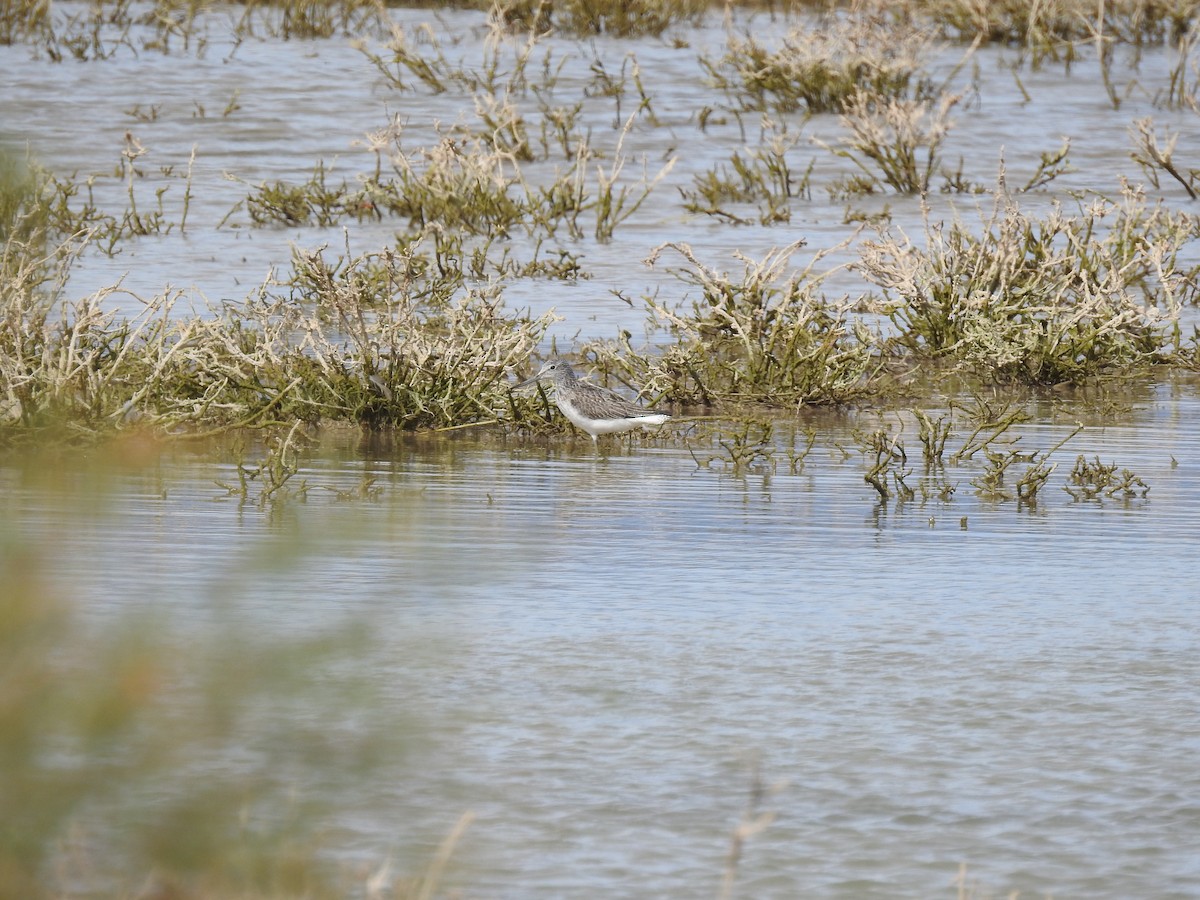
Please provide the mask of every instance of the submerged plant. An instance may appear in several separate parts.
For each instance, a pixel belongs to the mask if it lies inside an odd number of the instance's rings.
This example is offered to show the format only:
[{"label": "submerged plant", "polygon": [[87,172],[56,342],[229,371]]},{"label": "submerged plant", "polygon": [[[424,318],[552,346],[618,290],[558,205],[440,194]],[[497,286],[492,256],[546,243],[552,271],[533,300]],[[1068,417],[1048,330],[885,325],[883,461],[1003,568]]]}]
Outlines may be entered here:
[{"label": "submerged plant", "polygon": [[243,11],[234,28],[235,35],[239,40],[262,31],[283,40],[325,38],[341,35],[351,36],[385,31],[389,24],[384,0],[338,0],[331,2],[324,0],[242,0]]},{"label": "submerged plant", "polygon": [[875,489],[881,500],[889,500],[894,488],[900,500],[911,500],[916,494],[905,480],[913,473],[907,466],[907,456],[901,441],[883,428],[866,435],[860,435],[859,439],[861,450],[869,460],[873,455],[873,462],[862,478]]},{"label": "submerged plant", "polygon": [[1096,41],[1098,35],[1107,41],[1143,45],[1177,41],[1188,29],[1196,14],[1195,5],[1188,1],[1148,2],[1144,0],[1109,0],[1100,4],[1087,0],[1047,0],[1033,4],[1020,0],[933,0],[914,10],[903,9],[899,15],[906,18],[915,15],[943,34],[965,41],[999,43],[1016,46],[1037,65],[1048,59],[1069,64],[1077,58],[1080,45]]},{"label": "submerged plant", "polygon": [[922,410],[913,410],[919,425],[919,432],[918,436],[923,448],[923,456],[927,467],[940,464],[943,458],[946,443],[952,431],[952,424],[949,416],[941,416],[935,420]]},{"label": "submerged plant", "polygon": [[43,32],[49,27],[51,19],[51,5],[49,0],[15,0],[0,7],[0,45],[10,45],[30,38]]},{"label": "submerged plant", "polygon": [[296,445],[298,432],[303,422],[295,422],[285,436],[273,435],[267,439],[265,456],[255,466],[238,461],[236,468],[238,479],[237,485],[220,481],[216,483],[233,496],[237,496],[244,503],[252,499],[252,485],[257,484],[259,489],[253,499],[256,505],[260,508],[293,496],[303,499],[307,494],[308,486],[303,480],[293,487],[291,483],[299,471]]},{"label": "submerged plant", "polygon": [[1137,474],[1126,468],[1120,468],[1116,463],[1104,464],[1096,457],[1089,461],[1082,453],[1077,458],[1069,479],[1069,483],[1063,489],[1077,500],[1099,499],[1105,497],[1120,497],[1124,498],[1145,497],[1150,488]]},{"label": "submerged plant", "polygon": [[620,134],[611,165],[607,172],[601,167],[597,167],[596,178],[597,182],[596,197],[594,206],[596,215],[595,237],[602,242],[610,240],[617,226],[630,218],[643,204],[656,186],[664,179],[674,166],[678,158],[673,154],[652,178],[644,167],[640,182],[633,184],[623,183],[621,175],[627,160],[624,151],[624,141],[633,125],[635,113],[626,123]]},{"label": "submerged plant", "polygon": [[329,227],[348,217],[360,220],[378,216],[378,212],[368,192],[360,187],[351,187],[344,179],[340,185],[332,186],[327,182],[327,169],[323,161],[318,161],[309,180],[299,184],[291,184],[281,181],[257,186],[245,199],[245,208],[253,225],[279,224],[291,227],[306,226]]}]

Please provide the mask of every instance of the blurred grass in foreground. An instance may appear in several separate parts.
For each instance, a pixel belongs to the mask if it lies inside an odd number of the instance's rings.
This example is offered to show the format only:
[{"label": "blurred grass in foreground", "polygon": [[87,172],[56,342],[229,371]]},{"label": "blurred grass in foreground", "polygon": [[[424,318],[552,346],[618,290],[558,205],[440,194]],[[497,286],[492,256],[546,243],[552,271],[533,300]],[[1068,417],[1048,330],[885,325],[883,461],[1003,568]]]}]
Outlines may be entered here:
[{"label": "blurred grass in foreground", "polygon": [[394,712],[361,656],[380,650],[366,623],[346,621],[332,628],[263,637],[219,608],[201,624],[177,622],[158,611],[79,609],[54,586],[55,550],[47,544],[32,545],[8,528],[0,529],[0,784],[0,900],[72,896],[210,898],[429,896],[450,848],[439,851],[422,880],[393,880],[386,860],[357,845],[358,869],[331,859],[338,831],[381,802],[381,788],[402,788],[420,742],[411,716]]}]

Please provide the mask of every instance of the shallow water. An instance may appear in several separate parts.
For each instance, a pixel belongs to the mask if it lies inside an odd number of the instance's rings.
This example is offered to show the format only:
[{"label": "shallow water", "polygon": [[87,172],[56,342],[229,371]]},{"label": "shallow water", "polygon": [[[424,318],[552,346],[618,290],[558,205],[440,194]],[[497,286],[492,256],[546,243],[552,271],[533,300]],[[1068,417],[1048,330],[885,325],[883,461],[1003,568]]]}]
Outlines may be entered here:
[{"label": "shallow water", "polygon": [[[784,462],[743,473],[700,461],[720,452],[700,426],[679,426],[687,440],[638,438],[598,458],[586,437],[570,442],[472,435],[364,440],[356,434],[328,435],[302,458],[307,497],[244,503],[214,482],[236,482],[237,453],[227,447],[122,443],[117,450],[0,459],[0,537],[39,559],[48,592],[68,597],[92,624],[143,616],[165,634],[245,633],[267,642],[369,622],[372,642],[337,666],[371,683],[375,704],[349,709],[373,725],[403,722],[407,752],[342,772],[338,764],[307,767],[291,788],[327,801],[326,843],[331,859],[365,873],[392,856],[398,872],[416,872],[466,809],[476,815],[442,884],[469,897],[711,896],[717,892],[734,828],[747,804],[755,764],[767,783],[788,783],[760,803],[778,819],[748,841],[737,872],[740,897],[951,897],[961,863],[981,896],[1197,897],[1200,887],[1194,835],[1200,831],[1200,595],[1193,572],[1200,492],[1200,396],[1185,382],[1086,403],[1067,396],[1037,404],[1020,446],[1046,451],[1083,421],[1036,506],[980,498],[981,458],[933,474],[928,485],[958,484],[952,500],[880,501],[865,482],[855,429],[901,426],[916,486],[923,471],[912,419],[867,410],[776,423],[818,430],[816,445],[795,475]],[[114,260],[88,252],[73,273],[73,297],[125,279],[111,303],[125,313],[172,285],[193,302],[240,299],[288,260],[291,246],[343,248],[344,232],[216,226],[262,180],[303,181],[323,158],[338,178],[369,170],[375,160],[357,144],[396,115],[406,123],[406,150],[429,141],[435,118],[451,123],[472,110],[470,97],[389,90],[348,41],[249,41],[236,49],[216,35],[205,54],[120,53],[109,62],[52,64],[20,46],[0,48],[0,141],[25,146],[59,174],[110,172],[130,130],[149,148],[140,197],[167,183],[166,208],[179,215],[183,184],[155,172],[197,154],[187,232],[130,242]],[[1137,178],[1124,132],[1142,115],[1181,131],[1181,149],[1200,138],[1196,116],[1153,105],[1171,58],[1157,49],[1118,72],[1129,95],[1114,111],[1091,64],[1019,71],[1031,100],[1016,92],[1010,51],[980,50],[976,91],[961,108],[945,154],[978,183],[993,183],[1001,144],[1014,182],[1069,133],[1077,171],[1026,203],[1046,204],[1069,189],[1115,192],[1120,174]],[[592,280],[507,284],[507,303],[560,312],[559,340],[606,338],[640,327],[643,313],[609,294],[684,296],[686,285],[639,264],[661,241],[684,240],[717,269],[804,236],[815,251],[851,232],[822,185],[841,171],[828,153],[801,141],[792,168],[819,159],[812,201],[796,200],[790,226],[737,228],[685,214],[674,186],[648,204],[611,241],[573,244]],[[634,129],[629,170],[653,172],[674,152],[683,183],[742,145],[736,126],[699,132],[695,110],[716,99],[697,75],[696,55],[724,44],[715,22],[679,46],[657,41],[546,42],[565,64],[559,94],[576,97],[596,53],[613,72],[634,52],[665,126]],[[1078,453],[1131,468],[1152,487],[1147,497],[1076,502],[1061,488]],[[451,59],[479,54],[481,17],[450,11],[435,18]],[[348,227],[354,252],[377,251],[400,226],[389,221]],[[860,201],[917,232],[918,201],[890,196]],[[937,197],[938,214],[973,216],[973,197]],[[102,177],[96,196],[120,210],[124,186]],[[816,116],[803,134],[835,139],[836,119]],[[602,140],[615,110],[597,105],[586,114]],[[241,763],[221,755],[198,763],[219,774]],[[129,115],[133,105],[160,107],[153,123]],[[933,63],[948,74],[960,48]],[[395,11],[409,27],[430,14]]]},{"label": "shallow water", "polygon": [[[1200,890],[1193,836],[1200,827],[1200,731],[1195,686],[1200,675],[1200,599],[1193,568],[1200,486],[1200,396],[1178,384],[1144,392],[1113,425],[1091,424],[1071,442],[1035,509],[981,499],[971,484],[980,462],[949,467],[954,499],[881,503],[866,483],[852,428],[874,427],[874,414],[812,420],[820,435],[799,474],[701,469],[683,447],[636,441],[596,458],[588,439],[550,445],[516,439],[398,439],[392,444],[331,435],[304,460],[307,500],[241,504],[213,482],[231,478],[229,454],[178,448],[115,467],[68,455],[50,478],[42,464],[10,460],[0,471],[5,530],[33,547],[53,548],[52,586],[98,622],[141,609],[190,634],[222,624],[261,636],[328,631],[350,618],[371,623],[373,649],[343,664],[370,680],[384,699],[368,714],[405,723],[419,749],[339,782],[319,766],[297,789],[331,801],[330,852],[344,863],[374,868],[387,856],[414,867],[466,809],[476,814],[443,885],[474,897],[702,896],[715,893],[756,762],[766,783],[788,782],[761,804],[779,818],[749,841],[739,867],[738,896],[951,897],[960,863],[982,895],[1192,897]],[[1076,502],[1061,488],[1078,453],[1129,466],[1152,487],[1146,498]],[[1052,447],[1087,408],[1065,401],[1021,432],[1028,450]],[[375,493],[352,501],[336,495],[361,487],[368,475]]]}]

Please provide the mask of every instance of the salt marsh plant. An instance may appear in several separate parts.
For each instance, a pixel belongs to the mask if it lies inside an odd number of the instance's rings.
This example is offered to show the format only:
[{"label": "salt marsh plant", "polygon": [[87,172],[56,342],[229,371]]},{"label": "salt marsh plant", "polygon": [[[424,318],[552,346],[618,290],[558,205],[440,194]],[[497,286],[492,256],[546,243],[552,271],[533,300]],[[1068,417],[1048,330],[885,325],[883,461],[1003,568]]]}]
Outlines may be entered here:
[{"label": "salt marsh plant", "polygon": [[1184,34],[1175,42],[1176,59],[1169,72],[1167,87],[1155,96],[1156,104],[1169,109],[1187,108],[1196,111],[1200,108],[1200,73],[1197,69],[1195,52],[1200,42],[1200,22],[1194,21]]},{"label": "salt marsh plant", "polygon": [[1069,478],[1069,482],[1063,489],[1077,500],[1092,500],[1106,498],[1117,498],[1130,499],[1138,497],[1145,498],[1150,488],[1142,479],[1129,469],[1120,467],[1115,463],[1102,463],[1098,457],[1088,460],[1082,453],[1077,458]]},{"label": "salt marsh plant", "polygon": [[383,0],[339,0],[331,3],[324,0],[242,0],[245,9],[235,27],[235,34],[241,37],[254,35],[260,29],[271,35],[285,40],[298,39],[328,38],[337,35],[351,36],[386,31],[389,21]]},{"label": "salt marsh plant", "polygon": [[1140,45],[1178,40],[1195,18],[1197,8],[1188,0],[1169,0],[1149,3],[1144,0],[1112,0],[1099,4],[1086,0],[1048,0],[1033,4],[1020,0],[981,2],[974,0],[935,0],[918,5],[897,4],[898,15],[927,22],[942,34],[968,41],[982,41],[1012,45],[1028,53],[1035,63],[1047,59],[1073,59],[1077,43],[1093,41],[1098,33],[1111,40]]},{"label": "salt marsh plant", "polygon": [[5,250],[0,268],[0,276],[16,265],[18,258],[40,250],[49,226],[49,212],[42,198],[50,178],[49,174],[31,160],[0,148],[0,247]]},{"label": "salt marsh plant", "polygon": [[[303,226],[329,227],[349,217],[361,221],[367,218],[378,217],[379,213],[368,192],[361,185],[350,185],[344,178],[339,185],[329,184],[328,171],[324,161],[318,161],[309,180],[296,184],[280,181],[262,184],[252,189],[243,204],[253,226],[278,224],[290,227]],[[226,216],[226,220],[237,211],[236,207]]]},{"label": "salt marsh plant", "polygon": [[1155,188],[1160,188],[1160,175],[1168,175],[1182,186],[1192,200],[1198,199],[1197,187],[1200,183],[1200,169],[1187,167],[1183,172],[1173,158],[1179,135],[1166,132],[1165,143],[1160,144],[1152,118],[1145,118],[1135,121],[1130,131],[1135,147],[1131,156]]},{"label": "salt marsh plant", "polygon": [[491,27],[482,48],[482,59],[471,56],[454,61],[449,58],[433,29],[426,25],[410,31],[393,24],[383,53],[375,53],[364,43],[358,43],[358,48],[383,76],[391,87],[405,91],[415,90],[418,84],[435,94],[454,89],[497,97],[524,97],[528,92],[543,93],[553,89],[566,58],[555,60],[552,49],[545,49],[538,66],[530,67],[544,34],[539,30],[529,30],[523,42],[518,42],[498,27]]},{"label": "salt marsh plant", "polygon": [[954,408],[965,411],[971,429],[958,449],[950,456],[950,462],[954,464],[973,459],[979,452],[990,453],[994,444],[1012,442],[1006,436],[1012,426],[1029,421],[1029,414],[1021,404],[1008,400],[995,401],[975,395],[970,404],[956,404]]},{"label": "salt marsh plant", "polygon": [[816,270],[828,251],[819,253],[802,269],[785,276],[791,257],[803,245],[802,241],[774,251],[758,261],[737,255],[744,269],[739,277],[720,272],[701,262],[687,244],[664,244],[646,261],[653,266],[669,251],[683,258],[685,267],[669,271],[696,291],[689,310],[677,309],[652,297],[645,300],[655,328],[666,327],[673,341],[655,358],[638,353],[628,344],[597,344],[591,348],[605,371],[628,371],[631,366],[644,371],[643,385],[653,394],[686,404],[754,403],[793,409],[807,403],[840,403],[870,394],[878,367],[869,336],[849,320],[848,304],[827,299],[820,290],[827,274]]},{"label": "salt marsh plant", "polygon": [[1090,36],[1096,8],[1084,9],[1084,3],[1073,0],[1059,0],[1031,5],[1020,0],[1004,0],[1000,2],[978,3],[967,0],[943,0],[929,5],[924,12],[943,34],[949,34],[961,40],[1009,44],[1030,52],[1035,63],[1047,59],[1074,58],[1075,43]]},{"label": "salt marsh plant", "polygon": [[16,0],[4,4],[0,9],[0,45],[9,45],[17,43],[43,31],[50,24],[51,5],[49,0]]},{"label": "salt marsh plant", "polygon": [[524,361],[541,339],[552,317],[549,313],[536,319],[505,312],[497,290],[469,289],[441,302],[421,303],[408,292],[407,262],[395,253],[358,257],[330,265],[323,262],[323,251],[316,251],[305,261],[310,271],[300,283],[303,291],[286,296],[263,295],[239,308],[224,307],[223,315],[191,350],[188,365],[176,367],[174,397],[161,413],[168,416],[198,404],[221,422],[248,416],[254,421],[342,419],[376,426],[439,427],[493,419],[507,403],[506,372]]},{"label": "salt marsh plant", "polygon": [[[1001,451],[984,450],[985,464],[983,471],[970,481],[982,498],[989,500],[1017,500],[1022,505],[1030,507],[1037,505],[1037,497],[1059,464],[1049,462],[1051,455],[1081,431],[1081,426],[1048,451],[1025,452],[1012,448]],[[1009,470],[1017,463],[1026,465],[1020,473],[1013,472],[1011,478]]]},{"label": "salt marsh plant", "polygon": [[913,472],[907,465],[907,455],[899,438],[883,428],[865,435],[859,435],[860,448],[869,461],[873,456],[873,461],[863,476],[865,482],[875,489],[881,500],[891,499],[893,489],[900,500],[912,500],[916,493],[905,481]]},{"label": "salt marsh plant", "polygon": [[694,176],[692,189],[680,188],[686,211],[709,215],[738,224],[750,224],[748,220],[730,210],[729,205],[757,204],[758,222],[763,225],[786,223],[790,220],[790,200],[796,196],[808,196],[810,176],[815,162],[811,162],[803,174],[795,174],[786,156],[798,143],[798,137],[778,135],[766,143],[748,148],[744,154],[735,151],[728,159],[728,168],[723,164]]},{"label": "salt marsh plant", "polygon": [[564,232],[573,240],[585,236],[584,215],[593,221],[593,233],[600,242],[610,240],[616,229],[634,215],[673,167],[677,158],[673,155],[652,175],[644,164],[637,180],[625,174],[630,161],[623,147],[634,122],[631,115],[619,133],[605,165],[593,162],[599,154],[583,139],[576,145],[574,157],[548,181],[538,182],[526,178],[520,164],[528,158],[530,146],[524,128],[493,121],[484,135],[453,129],[440,133],[435,144],[411,152],[398,146],[402,129],[387,128],[369,138],[377,159],[375,173],[361,177],[357,183],[328,184],[324,165],[319,165],[308,182],[297,185],[280,182],[258,186],[226,218],[245,206],[255,226],[274,223],[331,225],[345,219],[392,216],[408,221],[410,235],[436,228],[490,240],[502,238],[518,230],[540,240]]},{"label": "salt marsh plant", "polygon": [[[976,396],[971,404],[952,403],[948,411],[935,417],[922,409],[911,410],[918,425],[918,438],[922,444],[925,467],[918,487],[924,499],[936,498],[948,503],[957,488],[945,479],[947,468],[957,468],[982,459],[982,468],[975,472],[970,482],[981,498],[990,501],[1016,501],[1024,506],[1035,506],[1040,493],[1059,466],[1050,459],[1084,429],[1078,424],[1049,449],[1022,449],[1021,436],[1011,433],[1014,427],[1032,418],[1022,404],[1014,400],[992,400]],[[912,473],[900,434],[885,427],[868,433],[857,432],[858,449],[870,463],[863,479],[885,500],[894,496],[902,500],[913,499],[916,491],[906,482]],[[966,432],[957,449],[947,455],[947,442],[959,427]]]},{"label": "salt marsh plant", "polygon": [[742,38],[731,34],[724,55],[716,60],[705,56],[700,60],[714,87],[724,92],[737,110],[783,113],[806,112],[810,114],[841,112],[855,95],[865,93],[881,98],[923,99],[935,93],[935,87],[921,72],[930,37],[919,29],[888,21],[880,15],[834,14],[794,26],[776,48],[765,45],[752,36]]},{"label": "salt marsh plant", "polygon": [[115,288],[72,302],[61,298],[68,260],[51,260],[52,279],[41,256],[27,256],[0,285],[0,444],[54,428],[81,439],[134,422],[165,429],[185,425],[193,429],[272,426],[297,421],[343,420],[379,426],[438,427],[493,419],[507,403],[506,371],[523,363],[542,338],[553,315],[532,318],[504,311],[497,289],[427,292],[413,275],[409,261],[395,252],[326,263],[320,251],[306,256],[289,292],[280,296],[269,283],[243,304],[228,303],[193,317],[175,313],[176,294],[147,300],[143,313],[131,319],[119,318],[107,301]]},{"label": "salt marsh plant", "polygon": [[[217,480],[218,485],[243,502],[253,501],[260,509],[293,496],[303,499],[308,491],[308,483],[302,480],[295,485],[291,483],[299,471],[298,452],[297,445],[302,441],[298,436],[303,422],[296,421],[285,435],[279,434],[268,436],[266,443],[266,451],[262,459],[254,466],[239,460],[236,466],[237,485]],[[255,484],[258,488],[256,493],[251,489]]]},{"label": "salt marsh plant", "polygon": [[949,416],[941,416],[934,420],[927,412],[918,409],[913,411],[919,426],[919,432],[918,436],[923,448],[923,455],[927,468],[940,464],[943,459],[946,443],[952,431],[952,424]]},{"label": "salt marsh plant", "polygon": [[508,27],[526,31],[552,31],[577,36],[591,36],[603,34],[619,37],[658,36],[677,25],[697,22],[708,8],[707,0],[558,0],[552,3],[547,0],[511,0],[501,3],[484,0],[483,5],[489,7],[494,15]]},{"label": "salt marsh plant", "polygon": [[1128,187],[1118,199],[1094,198],[1071,213],[1057,203],[1045,217],[1024,212],[1012,197],[999,190],[993,212],[978,232],[959,222],[926,222],[924,249],[884,230],[879,241],[865,242],[858,267],[868,279],[880,286],[896,332],[892,345],[912,353],[948,358],[983,376],[1037,384],[1077,381],[1110,371],[1130,371],[1163,362],[1172,341],[1178,338],[1176,322],[1180,306],[1195,297],[1197,268],[1185,263],[1181,253],[1198,232],[1195,218],[1148,202],[1141,191]]},{"label": "salt marsh plant", "polygon": [[[34,433],[46,428],[59,428],[82,435],[93,429],[118,426],[130,408],[126,405],[145,385],[155,364],[144,352],[145,344],[162,340],[167,330],[166,317],[171,297],[148,304],[144,313],[133,320],[119,320],[103,307],[113,288],[71,303],[61,299],[71,255],[80,249],[77,245],[60,247],[45,258],[35,254],[19,256],[0,284],[0,443],[14,433]],[[5,252],[15,252],[10,240]]]},{"label": "salt marsh plant", "polygon": [[407,220],[419,229],[433,222],[474,233],[506,232],[529,218],[536,200],[534,194],[515,168],[511,156],[493,150],[479,140],[461,141],[447,136],[432,147],[413,154],[398,152],[393,156],[394,177],[366,184],[368,192],[376,207]]},{"label": "salt marsh plant", "polygon": [[611,240],[616,227],[630,218],[643,204],[657,185],[665,178],[674,166],[679,157],[672,155],[653,177],[644,166],[640,181],[633,184],[625,182],[621,176],[628,159],[624,151],[624,143],[633,125],[638,112],[634,112],[621,130],[608,172],[601,165],[596,168],[596,197],[592,205],[595,211],[595,237],[602,242]]},{"label": "salt marsh plant", "polygon": [[770,422],[752,421],[742,421],[737,427],[726,429],[716,436],[716,442],[723,452],[722,456],[710,458],[709,463],[718,459],[728,460],[732,472],[739,475],[761,468],[771,466],[774,454],[773,427]]},{"label": "salt marsh plant", "polygon": [[[185,228],[192,195],[192,174],[195,158],[194,148],[186,170],[179,171],[173,166],[159,166],[156,174],[163,179],[153,191],[153,202],[146,201],[144,184],[150,171],[137,162],[148,151],[132,133],[127,132],[115,173],[65,177],[44,173],[35,206],[49,234],[62,238],[73,235],[86,234],[91,247],[111,256],[118,254],[125,239],[155,234],[166,234],[178,227],[181,231]],[[98,186],[107,194],[111,194],[118,183],[124,188],[124,208],[102,203],[97,197]],[[179,202],[172,210],[166,201],[171,189],[180,183],[182,187]]]},{"label": "salt marsh plant", "polygon": [[[888,188],[902,194],[922,194],[929,190],[933,177],[940,169],[939,151],[952,125],[950,112],[962,97],[956,94],[944,94],[936,99],[908,99],[883,96],[859,90],[845,100],[840,121],[849,133],[837,146],[826,145],[835,155],[851,161],[861,173],[856,181],[843,184],[839,192],[867,192]],[[847,191],[845,184],[852,184],[854,189]]]}]

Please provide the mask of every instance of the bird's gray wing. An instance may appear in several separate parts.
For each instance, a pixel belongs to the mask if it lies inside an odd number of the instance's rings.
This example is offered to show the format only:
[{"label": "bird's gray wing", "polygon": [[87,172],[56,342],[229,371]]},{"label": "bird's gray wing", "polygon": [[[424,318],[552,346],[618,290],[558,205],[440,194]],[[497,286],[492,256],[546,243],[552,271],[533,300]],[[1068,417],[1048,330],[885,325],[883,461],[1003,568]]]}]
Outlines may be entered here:
[{"label": "bird's gray wing", "polygon": [[579,381],[574,385],[577,396],[575,406],[592,418],[622,418],[647,415],[666,414],[658,410],[646,408],[623,397],[607,389],[587,382]]}]

